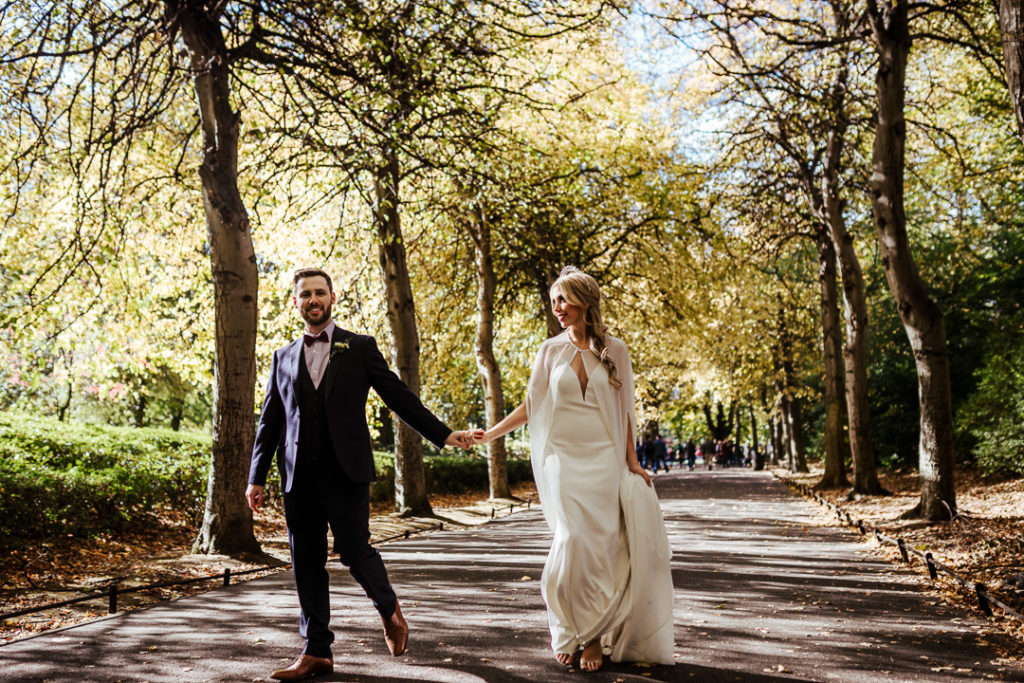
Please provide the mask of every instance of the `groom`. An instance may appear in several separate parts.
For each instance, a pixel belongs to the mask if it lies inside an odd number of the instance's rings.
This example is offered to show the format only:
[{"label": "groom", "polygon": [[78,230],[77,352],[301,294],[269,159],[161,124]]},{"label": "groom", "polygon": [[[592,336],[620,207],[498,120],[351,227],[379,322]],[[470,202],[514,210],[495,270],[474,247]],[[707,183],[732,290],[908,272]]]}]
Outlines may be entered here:
[{"label": "groom", "polygon": [[382,619],[388,648],[395,657],[404,653],[409,632],[379,553],[369,543],[369,485],[376,477],[364,405],[371,387],[403,421],[441,449],[444,445],[471,447],[472,441],[465,432],[453,432],[425,408],[417,396],[390,370],[373,338],[338,328],[330,317],[335,297],[330,276],[320,269],[301,269],[294,274],[292,302],[305,323],[305,335],[275,352],[255,440],[246,494],[247,503],[255,512],[265,500],[264,486],[273,456],[277,454],[294,576],[300,604],[300,634],[307,640],[303,652],[290,666],[270,674],[277,680],[297,680],[334,671],[331,645],[335,637],[328,626],[330,618],[326,533],[329,526],[335,539],[333,549],[374,604]]}]

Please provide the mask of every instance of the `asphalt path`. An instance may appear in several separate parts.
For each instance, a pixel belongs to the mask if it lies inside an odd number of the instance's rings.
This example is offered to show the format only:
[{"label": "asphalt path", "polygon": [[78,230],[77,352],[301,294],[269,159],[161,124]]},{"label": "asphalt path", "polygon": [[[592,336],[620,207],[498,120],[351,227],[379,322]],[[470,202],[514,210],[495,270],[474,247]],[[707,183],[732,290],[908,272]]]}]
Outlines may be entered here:
[{"label": "asphalt path", "polygon": [[[546,618],[538,583],[550,536],[537,507],[478,527],[425,534],[380,546],[411,628],[409,652],[399,659],[388,656],[377,615],[345,570],[334,564],[331,573],[336,672],[321,681],[436,681],[445,683],[543,681],[692,681],[758,683],[790,681],[933,681],[1024,680],[1017,665],[999,657],[996,642],[1011,643],[975,616],[941,604],[920,589],[921,578],[878,557],[848,530],[820,525],[823,518],[812,503],[794,496],[767,473],[727,470],[664,473],[656,479],[673,550],[675,667],[607,663],[600,673],[584,673],[557,665],[549,651]],[[302,647],[297,632],[297,605],[290,573],[280,574],[21,640],[0,647],[0,681],[197,681],[264,681],[271,670],[288,663]]]}]

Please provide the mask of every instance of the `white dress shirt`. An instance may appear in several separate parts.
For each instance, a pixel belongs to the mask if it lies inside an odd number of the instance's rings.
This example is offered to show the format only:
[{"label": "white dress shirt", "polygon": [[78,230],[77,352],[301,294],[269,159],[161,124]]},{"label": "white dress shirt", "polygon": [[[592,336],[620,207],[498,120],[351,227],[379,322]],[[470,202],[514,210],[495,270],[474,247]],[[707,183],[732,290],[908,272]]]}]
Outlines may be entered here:
[{"label": "white dress shirt", "polygon": [[318,339],[311,344],[304,344],[304,355],[307,367],[314,386],[318,389],[327,366],[329,358],[333,333],[336,327],[332,319],[323,330],[328,335],[326,340]]}]

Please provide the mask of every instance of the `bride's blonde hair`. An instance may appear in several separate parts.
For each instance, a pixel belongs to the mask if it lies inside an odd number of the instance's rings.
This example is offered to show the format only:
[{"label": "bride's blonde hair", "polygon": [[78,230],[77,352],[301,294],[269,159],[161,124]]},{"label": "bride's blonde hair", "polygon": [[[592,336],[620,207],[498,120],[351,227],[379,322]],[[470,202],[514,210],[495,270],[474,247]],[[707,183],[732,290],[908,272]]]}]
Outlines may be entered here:
[{"label": "bride's blonde hair", "polygon": [[607,328],[603,322],[600,308],[601,294],[597,280],[573,266],[565,266],[549,290],[559,288],[566,302],[584,309],[585,332],[591,349],[597,356],[608,371],[610,384],[615,388],[620,388],[623,384],[616,376],[615,363],[608,354],[607,343]]}]

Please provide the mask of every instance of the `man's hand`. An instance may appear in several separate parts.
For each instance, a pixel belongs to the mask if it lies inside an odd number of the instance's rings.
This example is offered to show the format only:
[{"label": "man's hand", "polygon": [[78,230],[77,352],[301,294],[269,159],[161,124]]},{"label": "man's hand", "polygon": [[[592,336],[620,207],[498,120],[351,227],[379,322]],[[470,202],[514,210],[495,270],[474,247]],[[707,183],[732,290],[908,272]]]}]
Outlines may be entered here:
[{"label": "man's hand", "polygon": [[[465,449],[471,449],[476,443],[474,436],[474,432],[469,430],[463,430],[459,431],[454,431],[449,435],[445,441],[445,445],[461,447]],[[474,430],[478,431],[482,430]]]},{"label": "man's hand", "polygon": [[265,487],[261,485],[248,484],[245,494],[246,501],[248,505],[254,512],[258,511],[264,501]]}]

